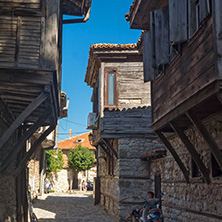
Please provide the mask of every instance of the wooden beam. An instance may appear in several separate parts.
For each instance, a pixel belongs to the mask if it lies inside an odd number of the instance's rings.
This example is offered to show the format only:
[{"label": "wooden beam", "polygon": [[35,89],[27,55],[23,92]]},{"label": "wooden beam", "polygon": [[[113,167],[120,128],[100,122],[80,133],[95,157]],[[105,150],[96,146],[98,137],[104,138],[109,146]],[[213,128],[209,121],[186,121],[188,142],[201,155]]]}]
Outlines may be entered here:
[{"label": "wooden beam", "polygon": [[111,155],[110,154],[105,147],[102,142],[99,142],[99,144],[103,150],[109,157],[110,159],[111,157]]},{"label": "wooden beam", "polygon": [[26,140],[28,140],[33,134],[44,122],[46,118],[51,115],[50,112],[46,112],[42,115],[41,115],[39,119],[25,132],[23,136],[21,136],[19,140],[17,142],[13,147],[8,155],[1,165],[0,170],[0,175],[7,169],[10,164],[15,158],[18,153],[22,148],[25,144]]},{"label": "wooden beam", "polygon": [[213,137],[211,136],[209,132],[201,121],[193,112],[189,111],[186,114],[192,122],[196,127],[200,133],[203,137],[211,151],[217,162],[221,170],[222,170],[222,153],[218,145],[215,141]]},{"label": "wooden beam", "polygon": [[12,124],[5,132],[0,139],[0,151],[4,145],[15,131],[24,121],[28,116],[44,102],[49,95],[50,94],[46,92],[42,92],[25,110],[18,116]]},{"label": "wooden beam", "polygon": [[26,164],[32,155],[38,148],[40,145],[45,139],[55,128],[54,124],[53,126],[51,126],[39,137],[31,147],[31,149],[26,153],[24,157],[21,161],[16,169],[15,173],[16,177],[26,165]]},{"label": "wooden beam", "polygon": [[105,145],[109,147],[109,148],[113,153],[118,160],[118,153],[116,151],[106,138],[101,139],[104,141]]},{"label": "wooden beam", "polygon": [[188,184],[189,182],[189,172],[186,168],[182,161],[178,155],[175,150],[167,139],[162,132],[158,131],[155,131],[155,132],[159,138],[163,143],[169,151],[177,163],[181,170],[187,182]]},{"label": "wooden beam", "polygon": [[201,159],[193,144],[190,141],[181,128],[174,122],[170,122],[170,125],[177,134],[184,144],[189,152],[191,154],[192,158],[200,170],[202,174],[205,179],[205,180],[208,184],[210,183],[209,172],[208,170]]}]

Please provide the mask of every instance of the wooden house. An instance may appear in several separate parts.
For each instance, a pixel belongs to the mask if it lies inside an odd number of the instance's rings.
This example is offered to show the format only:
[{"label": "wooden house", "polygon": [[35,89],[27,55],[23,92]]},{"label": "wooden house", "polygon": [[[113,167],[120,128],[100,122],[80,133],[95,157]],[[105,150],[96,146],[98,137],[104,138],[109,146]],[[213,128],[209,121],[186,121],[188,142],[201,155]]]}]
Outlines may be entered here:
[{"label": "wooden house", "polygon": [[140,154],[159,147],[155,134],[151,131],[150,83],[144,83],[142,59],[142,56],[138,54],[137,44],[95,44],[90,47],[88,65],[85,79],[86,83],[93,88],[92,98],[93,106],[93,112],[88,115],[88,128],[93,129],[93,144],[97,149],[97,174],[95,194],[95,204],[100,203],[116,221],[121,217],[128,215],[131,210],[141,204],[141,200],[138,199],[138,195],[146,193],[151,187],[148,173],[149,169],[146,163],[140,160]]},{"label": "wooden house", "polygon": [[[0,119],[0,191],[1,200],[0,209],[0,221],[27,221],[27,208],[26,187],[27,189],[25,167],[27,162],[31,156],[48,134],[54,130],[61,111],[61,116],[65,115],[63,105],[65,106],[63,95],[60,94],[61,88],[62,34],[62,25],[69,23],[85,22],[89,16],[91,0],[4,0],[0,0],[0,98],[0,108],[1,112]],[[26,142],[34,133],[38,128],[44,126],[49,126],[45,132],[41,135],[28,152],[25,146]],[[83,16],[82,19],[63,20],[63,15]],[[10,188],[11,196],[6,192],[7,188]]]},{"label": "wooden house", "polygon": [[[143,53],[144,69],[144,80],[151,81],[152,89],[152,128],[171,154],[166,162],[161,163],[164,170],[170,172],[167,176],[157,167],[162,173],[162,186],[169,191],[169,201],[164,203],[168,221],[178,221],[182,220],[187,221],[193,219],[205,221],[218,221],[222,219],[222,209],[213,210],[221,197],[222,159],[221,134],[222,136],[221,113],[222,109],[221,90],[221,33],[222,21],[221,17],[222,7],[222,2],[218,0],[144,0],[139,1],[135,0],[126,16],[132,29],[144,29],[141,49]],[[202,190],[199,195],[203,198],[197,198],[195,189]],[[209,196],[204,195],[208,191]],[[158,160],[153,162],[159,164]],[[176,167],[175,171],[172,166]],[[210,203],[214,200],[214,204]]]}]

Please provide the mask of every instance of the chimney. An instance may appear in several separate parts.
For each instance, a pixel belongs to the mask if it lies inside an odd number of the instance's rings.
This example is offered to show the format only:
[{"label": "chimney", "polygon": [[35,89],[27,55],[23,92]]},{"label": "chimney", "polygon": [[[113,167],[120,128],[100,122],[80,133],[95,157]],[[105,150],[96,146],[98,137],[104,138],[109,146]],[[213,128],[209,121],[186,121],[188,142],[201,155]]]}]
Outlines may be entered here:
[{"label": "chimney", "polygon": [[73,138],[72,137],[72,129],[69,129],[69,139]]}]

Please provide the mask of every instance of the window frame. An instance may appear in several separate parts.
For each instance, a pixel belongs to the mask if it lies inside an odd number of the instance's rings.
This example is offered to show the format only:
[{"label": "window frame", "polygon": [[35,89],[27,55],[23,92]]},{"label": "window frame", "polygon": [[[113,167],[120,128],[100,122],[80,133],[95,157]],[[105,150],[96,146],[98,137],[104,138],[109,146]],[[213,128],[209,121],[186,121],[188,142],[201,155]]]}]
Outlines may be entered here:
[{"label": "window frame", "polygon": [[[211,175],[213,179],[222,179],[222,172],[221,171],[219,166],[212,152],[210,154],[210,161],[211,171]],[[220,172],[218,173],[221,173],[220,175],[215,175],[215,169],[214,169],[215,167],[220,169],[216,171]]]},{"label": "window frame", "polygon": [[[107,67],[105,69],[104,67],[104,72],[105,76],[104,81],[105,81],[104,94],[105,94],[104,97],[104,107],[111,108],[117,108],[118,104],[118,100],[117,85],[117,75],[118,73],[116,68],[112,67]],[[114,75],[114,104],[108,104],[108,77],[110,73],[113,73]]]}]

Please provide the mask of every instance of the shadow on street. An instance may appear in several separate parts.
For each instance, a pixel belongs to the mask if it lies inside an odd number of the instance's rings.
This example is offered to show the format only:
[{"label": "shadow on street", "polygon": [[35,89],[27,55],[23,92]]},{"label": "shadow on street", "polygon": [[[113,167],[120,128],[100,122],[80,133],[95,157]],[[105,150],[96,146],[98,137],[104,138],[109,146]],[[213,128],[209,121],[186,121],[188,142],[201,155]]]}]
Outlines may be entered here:
[{"label": "shadow on street", "polygon": [[72,194],[60,193],[54,193],[45,195],[39,199],[35,200],[33,204],[34,212],[38,218],[39,222],[62,222],[89,221],[93,221],[97,222],[102,221],[109,222],[113,222],[114,220],[110,218],[106,212],[98,205],[94,206],[93,203],[93,199],[92,194],[84,193],[76,193]]}]

